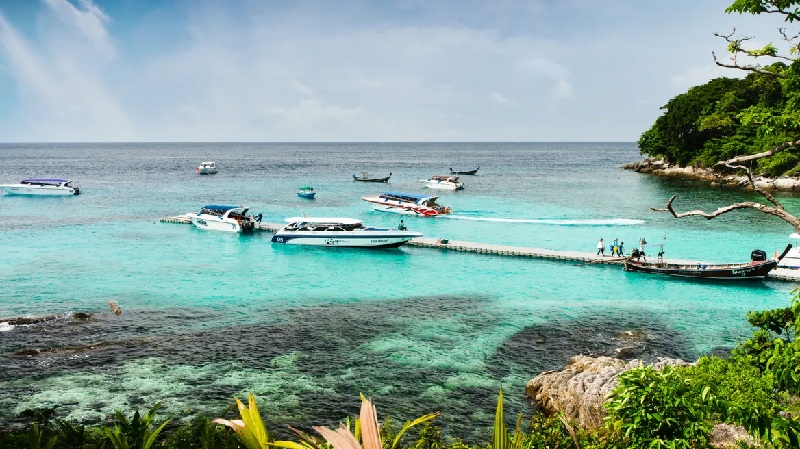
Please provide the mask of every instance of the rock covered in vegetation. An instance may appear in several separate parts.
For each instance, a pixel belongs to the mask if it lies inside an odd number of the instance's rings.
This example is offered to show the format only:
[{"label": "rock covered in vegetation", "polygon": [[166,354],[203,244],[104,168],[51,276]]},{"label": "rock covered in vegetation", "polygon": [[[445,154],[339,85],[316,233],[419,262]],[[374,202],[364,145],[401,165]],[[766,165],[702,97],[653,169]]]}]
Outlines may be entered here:
[{"label": "rock covered in vegetation", "polygon": [[[672,164],[660,159],[647,158],[640,162],[624,164],[621,168],[642,173],[693,179],[709,182],[713,185],[731,187],[749,187],[749,182],[746,176],[742,175],[726,173],[709,168],[701,167],[682,167]],[[800,178],[792,177],[771,178],[758,176],[753,178],[756,186],[764,190],[787,191],[800,191]]]},{"label": "rock covered in vegetation", "polygon": [[[543,408],[549,413],[561,412],[567,420],[575,422],[581,427],[586,429],[600,427],[606,414],[603,405],[608,395],[617,384],[617,374],[639,367],[642,362],[636,359],[629,361],[608,357],[594,357],[578,355],[572,358],[567,366],[562,371],[546,371],[527,383],[526,395],[533,399],[536,405]],[[660,358],[652,365],[656,370],[668,365],[689,365],[685,361],[677,359]]]}]

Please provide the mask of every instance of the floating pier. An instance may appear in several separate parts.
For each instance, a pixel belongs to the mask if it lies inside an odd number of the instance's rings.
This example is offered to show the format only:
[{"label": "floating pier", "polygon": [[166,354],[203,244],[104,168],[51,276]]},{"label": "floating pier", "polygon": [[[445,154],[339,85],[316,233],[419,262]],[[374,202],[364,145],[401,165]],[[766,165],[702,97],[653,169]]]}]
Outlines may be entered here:
[{"label": "floating pier", "polygon": [[[422,237],[413,239],[406,244],[410,246],[428,248],[437,248],[441,250],[456,251],[495,255],[559,260],[607,265],[621,265],[625,258],[619,257],[600,256],[595,253],[572,251],[559,251],[527,247],[499,245],[483,243],[429,238]],[[770,272],[766,278],[777,280],[796,282],[800,282],[800,270],[794,270],[779,268]],[[186,215],[163,217],[160,222],[169,223],[191,224],[190,220]],[[254,229],[274,233],[284,225],[276,223],[258,223]],[[709,262],[672,259],[663,259],[667,263],[690,264],[705,263]]]}]

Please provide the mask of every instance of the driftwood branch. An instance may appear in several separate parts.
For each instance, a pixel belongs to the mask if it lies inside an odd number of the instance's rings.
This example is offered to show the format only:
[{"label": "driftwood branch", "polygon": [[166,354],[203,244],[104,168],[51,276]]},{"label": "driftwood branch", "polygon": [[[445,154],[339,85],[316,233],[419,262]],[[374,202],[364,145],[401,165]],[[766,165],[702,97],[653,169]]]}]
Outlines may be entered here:
[{"label": "driftwood branch", "polygon": [[745,202],[735,203],[718,209],[712,213],[708,213],[701,210],[696,210],[680,213],[676,212],[672,205],[677,195],[673,195],[668,201],[665,208],[651,208],[652,210],[660,212],[669,212],[676,218],[682,218],[690,216],[699,216],[709,220],[734,210],[743,209],[754,209],[766,214],[772,215],[782,219],[793,226],[798,233],[800,233],[800,218],[794,216],[786,211],[781,207],[774,207],[755,202]]}]

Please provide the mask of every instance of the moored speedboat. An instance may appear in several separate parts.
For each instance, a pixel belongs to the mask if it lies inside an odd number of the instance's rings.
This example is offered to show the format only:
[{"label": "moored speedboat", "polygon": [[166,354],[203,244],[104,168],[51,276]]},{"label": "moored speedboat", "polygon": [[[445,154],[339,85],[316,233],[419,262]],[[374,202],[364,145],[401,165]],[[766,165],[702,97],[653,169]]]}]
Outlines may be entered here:
[{"label": "moored speedboat", "polygon": [[[777,268],[789,269],[796,270],[800,269],[800,244],[795,244],[792,249],[790,249],[780,261]],[[789,236],[792,239],[800,239],[800,234],[794,233]]]},{"label": "moored speedboat", "polygon": [[272,239],[273,243],[320,246],[359,247],[388,248],[401,246],[413,238],[422,237],[421,233],[412,231],[381,228],[364,227],[360,220],[350,218],[332,217],[293,217],[285,220],[288,224],[276,232]]},{"label": "moored speedboat", "polygon": [[374,210],[390,212],[409,215],[434,216],[452,213],[451,208],[435,203],[438,197],[434,196],[392,192],[385,192],[378,196],[361,197],[363,200],[374,204]]},{"label": "moored speedboat", "polygon": [[10,184],[0,185],[0,190],[3,190],[6,194],[25,195],[76,195],[80,193],[80,189],[71,185],[72,180],[67,179],[49,178],[32,178],[23,180],[17,184]]},{"label": "moored speedboat", "polygon": [[303,186],[305,187],[300,187],[298,190],[297,195],[302,198],[313,199],[315,198],[316,193],[312,187],[308,186]]},{"label": "moored speedboat", "polygon": [[255,228],[257,220],[252,217],[247,215],[248,208],[242,206],[224,205],[204,205],[199,213],[195,214],[188,214],[192,224],[201,229],[213,230],[238,233],[243,232],[252,232]]},{"label": "moored speedboat", "polygon": [[459,181],[459,177],[455,176],[447,175],[433,175],[430,179],[426,180],[419,180],[422,182],[429,188],[441,189],[450,190],[460,190],[464,189],[464,184]]},{"label": "moored speedboat", "polygon": [[207,161],[201,163],[196,169],[197,173],[201,175],[215,174],[219,172],[218,171],[215,162],[211,161]]}]

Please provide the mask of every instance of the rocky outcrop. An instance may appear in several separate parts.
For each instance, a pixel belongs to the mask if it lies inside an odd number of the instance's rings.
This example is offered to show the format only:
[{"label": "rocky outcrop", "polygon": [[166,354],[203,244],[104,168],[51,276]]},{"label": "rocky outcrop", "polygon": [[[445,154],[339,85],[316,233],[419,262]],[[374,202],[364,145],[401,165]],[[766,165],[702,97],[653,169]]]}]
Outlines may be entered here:
[{"label": "rocky outcrop", "polygon": [[[629,361],[608,357],[579,356],[572,358],[567,366],[561,371],[549,371],[541,374],[527,384],[526,395],[533,399],[536,405],[543,408],[549,413],[563,412],[565,418],[586,429],[600,427],[606,414],[603,405],[608,395],[617,384],[617,375],[625,371],[639,367],[642,362],[636,359]],[[661,358],[652,365],[656,370],[668,365],[689,365],[684,360]]]},{"label": "rocky outcrop", "polygon": [[[715,186],[736,187],[749,187],[749,182],[746,176],[718,171],[710,168],[698,167],[680,167],[661,160],[647,158],[640,162],[625,164],[621,168],[638,172],[664,176],[668,176],[695,179],[708,182]],[[759,176],[754,178],[755,185],[765,190],[786,191],[800,191],[800,178],[793,177],[770,178]]]}]

